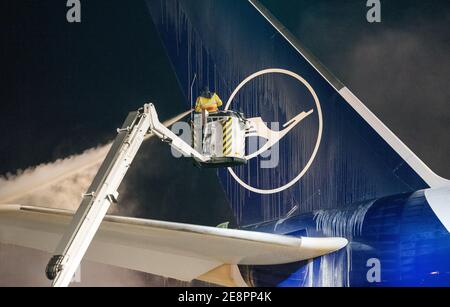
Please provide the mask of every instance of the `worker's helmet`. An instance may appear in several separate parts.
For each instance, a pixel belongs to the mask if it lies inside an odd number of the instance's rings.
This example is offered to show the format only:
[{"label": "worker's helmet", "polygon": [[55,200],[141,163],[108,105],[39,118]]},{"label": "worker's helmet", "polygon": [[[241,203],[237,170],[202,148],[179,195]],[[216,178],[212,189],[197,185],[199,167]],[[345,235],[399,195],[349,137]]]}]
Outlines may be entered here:
[{"label": "worker's helmet", "polygon": [[212,98],[213,94],[212,91],[211,93],[208,86],[205,86],[201,92],[200,96],[206,98]]}]

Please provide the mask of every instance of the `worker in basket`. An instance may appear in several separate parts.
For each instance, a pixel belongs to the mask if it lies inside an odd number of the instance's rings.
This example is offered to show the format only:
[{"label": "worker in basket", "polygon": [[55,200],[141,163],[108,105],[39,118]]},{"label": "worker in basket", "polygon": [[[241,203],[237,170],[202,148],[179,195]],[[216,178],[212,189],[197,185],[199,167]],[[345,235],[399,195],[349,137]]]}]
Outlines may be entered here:
[{"label": "worker in basket", "polygon": [[195,110],[197,113],[201,113],[202,111],[206,111],[209,113],[216,113],[222,105],[222,101],[216,93],[210,92],[210,91],[207,85],[202,91],[199,97],[197,98]]},{"label": "worker in basket", "polygon": [[[201,91],[200,95],[197,99],[195,109],[195,113],[201,113],[201,126],[200,133],[200,138],[203,142],[202,141],[203,147],[203,153],[208,154],[209,152],[209,144],[211,140],[211,132],[206,127],[207,120],[208,114],[213,113],[217,113],[222,105],[222,101],[216,93],[211,92],[206,85],[202,91]],[[194,144],[196,138],[194,135]]]}]

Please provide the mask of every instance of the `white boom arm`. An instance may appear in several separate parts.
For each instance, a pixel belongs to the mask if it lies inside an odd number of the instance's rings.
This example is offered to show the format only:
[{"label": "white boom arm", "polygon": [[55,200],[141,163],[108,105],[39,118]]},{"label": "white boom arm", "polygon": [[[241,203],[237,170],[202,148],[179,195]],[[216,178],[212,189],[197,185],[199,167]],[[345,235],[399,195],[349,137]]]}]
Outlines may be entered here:
[{"label": "white boom arm", "polygon": [[189,156],[193,157],[202,162],[208,161],[208,159],[185,142],[160,122],[155,108],[153,104],[144,105],[144,109],[146,109],[149,115],[150,121],[150,129],[152,133],[159,137],[162,141],[167,142],[175,149],[185,156]]},{"label": "white boom arm", "polygon": [[124,123],[122,128],[118,130],[118,134],[110,150],[83,199],[68,228],[58,245],[54,254],[47,265],[46,272],[47,277],[53,281],[52,285],[61,287],[68,286],[97,231],[111,204],[117,200],[118,194],[117,190],[143,141],[146,133],[153,133],[186,156],[192,156],[201,161],[206,161],[205,157],[199,153],[159,122],[155,108],[153,104],[146,104],[143,109],[129,114]]}]

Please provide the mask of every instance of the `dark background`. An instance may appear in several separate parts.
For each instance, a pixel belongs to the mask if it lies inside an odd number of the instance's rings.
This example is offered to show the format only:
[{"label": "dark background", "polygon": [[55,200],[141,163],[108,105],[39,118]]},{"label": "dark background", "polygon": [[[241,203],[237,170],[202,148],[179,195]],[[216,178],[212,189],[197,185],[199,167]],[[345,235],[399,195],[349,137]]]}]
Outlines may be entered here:
[{"label": "dark background", "polygon": [[[158,109],[162,120],[184,111],[185,106],[174,76],[143,1],[126,1],[110,0],[82,1],[82,24],[69,24],[66,20],[66,0],[3,0],[0,5],[1,19],[0,76],[1,80],[0,105],[2,141],[0,145],[0,175],[74,154],[112,139],[127,112],[150,100],[165,106]],[[264,4],[341,80],[435,171],[445,177],[450,177],[450,164],[446,158],[450,152],[449,130],[450,124],[448,75],[450,70],[450,36],[449,31],[450,1],[416,1],[382,0],[382,24],[369,24],[365,18],[367,10],[364,0],[342,1],[296,1],[262,0]]]},{"label": "dark background", "polygon": [[[128,112],[149,101],[156,102],[161,121],[187,110],[185,102],[153,25],[144,1],[82,0],[82,23],[70,25],[66,20],[66,0],[2,0],[0,4],[0,128],[2,139],[0,143],[0,175],[70,156],[112,140]],[[422,1],[382,0],[382,24],[371,24],[366,21],[366,0],[314,1],[262,0],[264,4],[345,84],[428,165],[441,176],[450,178],[450,105],[448,79],[450,71],[450,1]],[[214,171],[195,169],[189,160],[173,159],[167,146],[153,139],[144,145],[121,190],[121,199],[134,204],[132,212],[123,207],[122,214],[215,226],[233,219],[221,187],[217,182]],[[15,247],[16,255],[23,255],[15,264],[22,267],[31,262],[27,252]],[[0,277],[3,284],[23,283],[23,279],[7,279]],[[38,255],[39,261],[44,265],[47,255]],[[128,273],[113,274],[129,280]],[[146,274],[137,279],[149,282]]]}]

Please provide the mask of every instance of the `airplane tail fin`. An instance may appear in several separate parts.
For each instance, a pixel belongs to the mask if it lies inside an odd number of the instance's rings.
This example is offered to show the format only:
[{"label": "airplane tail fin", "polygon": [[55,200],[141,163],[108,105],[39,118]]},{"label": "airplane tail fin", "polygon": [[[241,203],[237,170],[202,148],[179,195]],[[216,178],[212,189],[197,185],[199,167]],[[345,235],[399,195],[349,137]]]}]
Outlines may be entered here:
[{"label": "airplane tail fin", "polygon": [[[238,222],[242,226],[282,218],[287,215],[346,206],[353,203],[388,195],[445,185],[450,183],[434,173],[404,144],[346,87],[330,73],[256,0],[242,1],[220,0],[147,0],[150,13],[164,45],[188,104],[192,95],[196,95],[203,86],[207,85],[218,93],[226,103],[226,107],[242,112],[248,118],[261,118],[271,130],[286,132],[264,152],[252,158],[247,165],[218,171],[218,175],[226,192]],[[267,140],[261,139],[255,143],[264,145]],[[197,77],[193,87],[190,86],[195,75]]]}]

